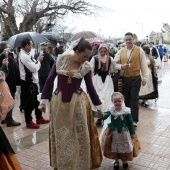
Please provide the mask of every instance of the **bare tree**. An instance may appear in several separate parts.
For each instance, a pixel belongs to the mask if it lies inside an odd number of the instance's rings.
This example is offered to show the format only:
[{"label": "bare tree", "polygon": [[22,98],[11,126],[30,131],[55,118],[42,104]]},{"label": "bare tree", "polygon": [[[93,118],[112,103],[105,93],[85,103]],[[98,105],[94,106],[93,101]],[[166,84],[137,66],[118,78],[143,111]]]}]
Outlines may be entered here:
[{"label": "bare tree", "polygon": [[61,39],[64,43],[69,42],[71,42],[71,38],[75,35],[74,34],[75,27],[71,28],[70,28],[66,26],[57,26],[59,27],[54,27],[56,28],[55,31],[60,34],[58,35],[62,38]]},{"label": "bare tree", "polygon": [[[46,30],[50,29],[48,24],[52,23],[56,18],[61,18],[71,12],[75,14],[80,14],[89,15],[93,14],[97,11],[103,10],[103,8],[91,3],[86,0],[1,0],[0,3],[0,17],[4,24],[5,30],[8,35],[11,36],[18,33],[22,32],[36,30],[34,31],[43,32],[41,31]],[[18,23],[17,25],[17,19],[22,20],[19,25]]]}]

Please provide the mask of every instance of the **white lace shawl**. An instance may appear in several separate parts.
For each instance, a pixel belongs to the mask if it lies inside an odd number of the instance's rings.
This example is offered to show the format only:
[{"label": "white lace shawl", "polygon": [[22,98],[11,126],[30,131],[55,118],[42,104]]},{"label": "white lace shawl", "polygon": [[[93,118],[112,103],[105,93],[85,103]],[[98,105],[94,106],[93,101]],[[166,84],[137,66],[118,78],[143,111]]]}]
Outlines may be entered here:
[{"label": "white lace shawl", "polygon": [[114,119],[117,119],[119,116],[123,121],[123,115],[131,114],[131,112],[130,108],[126,107],[122,107],[122,110],[119,112],[118,113],[113,105],[111,108],[110,106],[109,113],[110,111],[111,115],[115,117]]},{"label": "white lace shawl", "polygon": [[90,63],[87,61],[82,64],[78,70],[66,71],[65,68],[67,64],[68,60],[71,55],[67,54],[68,55],[60,55],[57,57],[56,66],[56,71],[58,74],[67,75],[68,72],[72,72],[73,74],[72,78],[73,77],[77,78],[79,79],[84,77],[91,69]]}]

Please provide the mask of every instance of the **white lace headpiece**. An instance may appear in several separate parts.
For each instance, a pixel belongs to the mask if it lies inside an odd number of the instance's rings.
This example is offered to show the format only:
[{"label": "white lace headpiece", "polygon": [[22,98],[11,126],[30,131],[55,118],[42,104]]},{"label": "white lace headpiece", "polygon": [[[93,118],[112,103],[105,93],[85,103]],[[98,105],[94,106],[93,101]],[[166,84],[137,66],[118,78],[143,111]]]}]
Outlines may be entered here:
[{"label": "white lace headpiece", "polygon": [[63,53],[64,55],[67,54],[74,54],[74,52],[73,48],[75,48],[80,42],[81,41],[85,39],[86,38],[82,37],[72,42],[68,49]]}]

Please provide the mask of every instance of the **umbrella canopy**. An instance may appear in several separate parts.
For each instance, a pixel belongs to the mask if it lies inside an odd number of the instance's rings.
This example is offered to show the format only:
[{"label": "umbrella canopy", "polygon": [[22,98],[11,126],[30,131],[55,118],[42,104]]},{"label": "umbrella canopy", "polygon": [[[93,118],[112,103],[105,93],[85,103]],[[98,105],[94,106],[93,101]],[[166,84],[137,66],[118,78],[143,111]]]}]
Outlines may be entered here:
[{"label": "umbrella canopy", "polygon": [[98,38],[98,35],[95,33],[91,31],[82,31],[77,33],[72,37],[72,39],[70,40],[74,41],[84,36],[86,40],[87,39],[91,39]]},{"label": "umbrella canopy", "polygon": [[22,32],[24,33],[17,34],[13,36],[8,39],[8,42],[11,48],[14,48],[21,47],[22,40],[25,38],[26,38],[30,39],[33,43],[33,44],[37,45],[36,44],[44,42],[48,42],[49,40],[45,37],[39,33],[33,32]]},{"label": "umbrella canopy", "polygon": [[52,40],[59,41],[62,39],[59,37],[60,36],[53,32],[45,32],[40,34],[42,34],[42,35],[46,37],[49,41],[54,41]]}]

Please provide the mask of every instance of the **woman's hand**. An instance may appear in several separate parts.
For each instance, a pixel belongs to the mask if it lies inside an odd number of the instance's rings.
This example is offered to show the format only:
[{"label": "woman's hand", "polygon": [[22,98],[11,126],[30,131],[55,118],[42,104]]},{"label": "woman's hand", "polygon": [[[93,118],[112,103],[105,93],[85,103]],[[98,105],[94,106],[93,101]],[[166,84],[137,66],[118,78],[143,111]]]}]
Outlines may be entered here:
[{"label": "woman's hand", "polygon": [[146,79],[142,79],[142,86],[145,86],[146,84]]},{"label": "woman's hand", "polygon": [[44,104],[40,104],[38,107],[39,110],[44,113],[46,112],[46,105]]},{"label": "woman's hand", "polygon": [[103,118],[104,116],[103,112],[100,110],[96,111],[98,112],[98,116],[99,118]]}]

